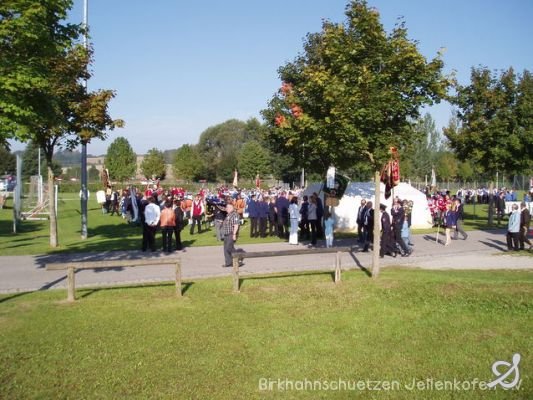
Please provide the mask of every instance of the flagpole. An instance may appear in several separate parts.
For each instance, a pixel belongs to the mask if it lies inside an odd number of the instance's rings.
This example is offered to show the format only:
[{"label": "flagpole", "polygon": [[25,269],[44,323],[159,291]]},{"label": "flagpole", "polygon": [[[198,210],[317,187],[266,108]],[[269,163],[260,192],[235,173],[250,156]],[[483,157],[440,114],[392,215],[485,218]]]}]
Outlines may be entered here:
[{"label": "flagpole", "polygon": [[[84,240],[88,238],[87,219],[87,202],[88,198],[87,187],[87,140],[82,138],[81,143],[82,150],[81,153],[81,239]],[[86,52],[88,49],[88,0],[84,0],[84,14],[83,18],[84,34],[84,45]],[[87,91],[87,79],[85,79],[84,85],[85,87],[85,91]]]}]

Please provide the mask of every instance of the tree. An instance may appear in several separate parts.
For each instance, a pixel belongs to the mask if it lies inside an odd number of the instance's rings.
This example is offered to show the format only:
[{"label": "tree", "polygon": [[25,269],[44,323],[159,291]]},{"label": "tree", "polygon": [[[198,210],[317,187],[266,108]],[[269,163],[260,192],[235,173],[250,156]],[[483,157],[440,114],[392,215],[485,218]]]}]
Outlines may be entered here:
[{"label": "tree", "polygon": [[188,181],[196,180],[201,177],[201,175],[205,168],[201,157],[196,147],[188,144],[184,144],[175,153],[174,161],[172,165],[174,177],[177,179],[182,179]]},{"label": "tree", "polygon": [[250,141],[244,144],[238,156],[238,170],[241,178],[253,180],[258,173],[262,178],[263,177],[271,172],[271,157],[268,151],[256,141]]},{"label": "tree", "polygon": [[147,154],[144,158],[140,166],[142,174],[148,179],[165,179],[166,173],[166,167],[165,160],[163,152],[160,151],[155,148],[149,150]]},{"label": "tree", "polygon": [[117,137],[108,147],[104,162],[109,172],[110,179],[122,182],[135,176],[137,169],[137,157],[127,140],[123,137]]},{"label": "tree", "polygon": [[368,8],[365,0],[350,1],[346,11],[347,21],[344,25],[325,21],[321,33],[308,34],[304,49],[304,53],[280,68],[279,72],[283,85],[262,113],[270,127],[269,140],[277,152],[290,155],[301,164],[305,164],[308,169],[322,173],[330,164],[344,170],[360,163],[370,163],[376,171],[389,157],[389,147],[394,146],[400,148],[414,141],[412,121],[418,119],[420,107],[440,100],[445,94],[450,81],[442,75],[443,62],[439,56],[428,62],[418,51],[416,42],[408,39],[404,23],[400,23],[389,35],[385,33],[376,10]]},{"label": "tree", "polygon": [[[47,176],[48,166],[48,162],[41,151],[40,170],[39,172],[39,146],[33,142],[31,140],[27,145],[23,154],[22,155],[22,168],[21,179],[26,182],[30,181],[30,177],[36,175]],[[62,169],[61,165],[53,159],[52,164],[53,177],[61,175]]]},{"label": "tree", "polygon": [[[82,31],[81,25],[63,23],[72,4],[71,0],[45,0],[38,2],[27,0],[4,0],[0,9],[0,90],[0,139],[13,138],[23,142],[32,141],[42,149],[48,166],[48,183],[51,188],[54,182],[53,159],[55,148],[73,148],[81,142],[88,142],[95,137],[103,139],[107,136],[106,131],[122,125],[122,121],[110,119],[108,112],[108,104],[115,94],[108,89],[88,93],[82,81],[90,77],[88,67],[92,59],[92,52],[78,42]],[[50,247],[58,247],[58,239],[54,192],[50,191]]]},{"label": "tree", "polygon": [[245,122],[234,119],[232,119],[206,129],[200,136],[198,147],[198,152],[206,167],[207,178],[227,181],[232,179],[234,169],[236,168],[238,162],[237,158],[243,144],[251,140],[261,140],[265,127],[258,122],[255,118]]},{"label": "tree", "polygon": [[[417,120],[413,128],[415,132],[415,139],[412,145],[411,159],[412,165],[412,177],[418,179],[419,181],[425,179],[425,177],[429,175],[436,162],[437,153],[441,148],[442,139],[441,138],[439,132],[436,128],[435,122],[430,114],[425,114],[423,118]],[[402,167],[402,172],[406,172],[404,167]]]},{"label": "tree", "polygon": [[0,174],[16,174],[16,156],[10,152],[8,146],[0,144]]},{"label": "tree", "polygon": [[460,160],[469,160],[475,165],[482,165],[487,172],[492,174],[498,171],[502,173],[527,173],[533,171],[533,166],[531,162],[533,158],[533,80],[530,72],[526,70],[521,76],[515,74],[512,68],[500,73],[492,73],[486,68],[472,68],[471,75],[471,83],[467,86],[457,86],[457,95],[452,99],[457,107],[457,117],[460,123],[457,127],[449,127],[444,129],[445,134]]},{"label": "tree", "polygon": [[[368,8],[366,0],[352,0],[346,7],[346,24],[323,21],[322,32],[307,35],[303,53],[279,69],[282,86],[262,113],[270,128],[268,138],[276,154],[290,154],[297,164],[305,166],[307,170],[323,174],[331,164],[342,170],[361,164],[369,164],[375,172],[376,182],[383,163],[389,160],[390,147],[401,149],[409,146],[417,136],[413,134],[412,124],[419,116],[421,106],[433,104],[445,96],[451,81],[442,74],[443,63],[440,55],[428,62],[418,50],[416,41],[409,40],[404,22],[399,23],[388,36],[379,20],[379,13],[374,9]],[[379,213],[375,212],[374,254],[379,250]],[[373,262],[376,277],[379,265],[376,253]],[[379,196],[379,184],[376,183],[376,196]]]},{"label": "tree", "polygon": [[436,175],[440,178],[449,182],[449,180],[455,178],[457,175],[458,170],[457,169],[458,163],[453,153],[449,151],[442,151],[437,154],[435,167]]}]

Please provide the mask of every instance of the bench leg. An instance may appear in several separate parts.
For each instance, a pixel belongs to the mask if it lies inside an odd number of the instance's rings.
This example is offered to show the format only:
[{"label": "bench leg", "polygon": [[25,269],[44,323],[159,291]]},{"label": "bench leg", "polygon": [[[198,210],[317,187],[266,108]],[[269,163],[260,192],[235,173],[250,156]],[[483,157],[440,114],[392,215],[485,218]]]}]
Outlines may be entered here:
[{"label": "bench leg", "polygon": [[176,292],[177,296],[182,297],[182,290],[181,271],[181,265],[180,261],[177,261],[175,265],[175,278]]},{"label": "bench leg", "polygon": [[335,284],[336,284],[340,283],[341,279],[341,271],[340,252],[337,252],[336,255],[335,274]]},{"label": "bench leg", "polygon": [[68,267],[67,272],[67,301],[70,302],[74,302],[75,300],[75,271],[74,267]]}]

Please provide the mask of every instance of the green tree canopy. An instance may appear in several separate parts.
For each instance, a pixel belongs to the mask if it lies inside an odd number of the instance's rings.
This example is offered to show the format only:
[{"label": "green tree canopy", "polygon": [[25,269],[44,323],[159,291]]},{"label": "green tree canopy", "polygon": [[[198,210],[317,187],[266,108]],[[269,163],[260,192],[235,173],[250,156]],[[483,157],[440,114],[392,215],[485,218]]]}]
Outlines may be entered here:
[{"label": "green tree canopy", "polygon": [[418,49],[415,41],[408,39],[404,22],[397,25],[390,34],[386,34],[375,9],[369,8],[365,0],[353,0],[346,7],[346,24],[324,21],[321,32],[308,35],[302,55],[278,69],[283,86],[262,113],[270,127],[268,138],[276,153],[290,154],[297,163],[318,172],[323,172],[331,163],[341,169],[348,169],[359,163],[369,163],[378,170],[388,158],[389,147],[394,146],[400,148],[415,139],[411,125],[418,117],[421,106],[437,102],[445,96],[450,80],[442,75],[443,64],[440,55],[428,62]]},{"label": "green tree canopy", "polygon": [[261,140],[265,127],[259,123],[255,118],[245,122],[234,119],[232,119],[209,128],[200,135],[198,146],[198,151],[200,156],[205,163],[207,170],[208,179],[227,180],[231,180],[235,169],[238,163],[238,155],[244,143],[253,140]]},{"label": "green tree canopy", "polygon": [[[72,148],[82,141],[87,142],[96,137],[105,139],[107,132],[124,123],[120,120],[112,120],[108,113],[108,103],[115,95],[113,91],[107,90],[88,92],[83,84],[84,80],[90,78],[89,66],[92,60],[92,53],[79,42],[82,31],[81,25],[65,23],[67,12],[72,6],[72,1],[68,0],[4,0],[0,7],[0,142],[12,137],[23,142],[32,141],[42,149],[48,166],[48,185],[53,186],[54,172],[52,168],[55,149],[63,147]],[[58,246],[57,225],[54,192],[50,191],[50,244],[53,248]]]},{"label": "green tree canopy", "polygon": [[16,174],[16,156],[10,152],[8,147],[0,144],[0,174]]},{"label": "green tree canopy", "polygon": [[460,122],[459,126],[454,126],[443,129],[445,134],[460,160],[469,160],[475,165],[482,165],[486,172],[493,173],[497,171],[509,173],[528,173],[533,171],[533,94],[533,80],[530,72],[526,70],[522,75],[516,75],[512,68],[498,73],[493,73],[486,68],[473,68],[471,72],[471,81],[469,85],[463,86],[458,85],[457,94],[453,100],[457,108],[457,117]]},{"label": "green tree canopy", "polygon": [[271,166],[271,156],[268,150],[258,142],[253,140],[244,144],[238,156],[238,167],[239,175],[243,178],[253,180],[258,173],[262,178],[270,174],[272,169]]},{"label": "green tree canopy", "polygon": [[[22,168],[21,177],[23,181],[28,182],[31,176],[38,175],[45,177],[47,176],[48,166],[48,162],[42,151],[40,153],[41,161],[40,165],[41,169],[39,172],[39,146],[33,142],[31,140],[27,145],[21,158],[22,164]],[[52,164],[53,177],[57,177],[60,176],[62,172],[62,165],[53,159]]]},{"label": "green tree canopy", "polygon": [[176,151],[174,161],[172,165],[174,178],[189,181],[196,180],[202,177],[205,170],[205,166],[199,153],[196,147],[188,144],[185,144]]},{"label": "green tree canopy", "polygon": [[142,173],[148,180],[153,178],[162,180],[165,179],[166,173],[166,169],[165,158],[163,152],[155,148],[150,149],[141,163],[140,168]]},{"label": "green tree canopy", "polygon": [[137,169],[137,157],[135,153],[126,138],[122,137],[117,137],[109,146],[105,158],[105,166],[109,171],[110,179],[122,182],[135,176]]}]

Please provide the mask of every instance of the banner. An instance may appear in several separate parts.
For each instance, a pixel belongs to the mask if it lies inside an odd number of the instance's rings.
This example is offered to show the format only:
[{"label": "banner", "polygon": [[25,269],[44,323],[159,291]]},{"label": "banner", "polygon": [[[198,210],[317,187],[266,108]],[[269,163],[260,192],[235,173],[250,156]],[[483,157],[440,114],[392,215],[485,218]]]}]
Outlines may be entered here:
[{"label": "banner", "polygon": [[336,173],[334,177],[334,181],[332,183],[332,188],[328,187],[327,182],[325,182],[323,191],[328,195],[335,198],[340,199],[344,194],[348,185],[349,179],[341,174]]}]

